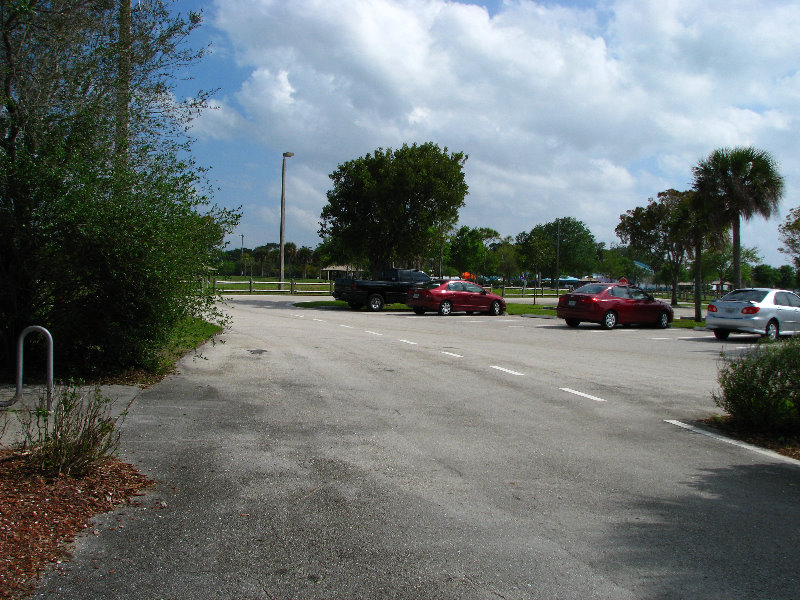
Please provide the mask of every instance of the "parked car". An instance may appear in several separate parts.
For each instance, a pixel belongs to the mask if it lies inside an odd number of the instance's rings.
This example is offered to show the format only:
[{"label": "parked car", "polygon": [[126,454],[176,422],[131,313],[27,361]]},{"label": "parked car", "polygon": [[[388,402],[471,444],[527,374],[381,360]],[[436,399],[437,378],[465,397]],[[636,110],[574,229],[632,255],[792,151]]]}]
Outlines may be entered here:
[{"label": "parked car", "polygon": [[598,323],[605,329],[612,329],[619,324],[653,324],[666,329],[673,320],[674,313],[670,305],[655,299],[649,294],[638,288],[622,283],[591,283],[580,287],[571,292],[560,297],[557,306],[557,316],[564,319],[569,327],[576,327],[582,322]]},{"label": "parked car", "polygon": [[800,333],[800,297],[792,291],[766,288],[749,288],[735,290],[709,304],[706,319],[706,327],[712,330],[717,339],[726,340],[731,332],[760,334],[774,340],[781,335],[796,335]]},{"label": "parked car", "polygon": [[406,304],[414,309],[415,313],[420,315],[428,311],[436,311],[441,315],[448,315],[455,311],[464,311],[470,314],[476,312],[485,312],[496,316],[504,313],[506,309],[506,304],[503,298],[474,283],[461,280],[437,281],[421,284],[408,290]]},{"label": "parked car", "polygon": [[381,311],[385,305],[405,301],[407,290],[415,285],[431,281],[427,274],[420,270],[402,269],[388,269],[378,274],[377,279],[369,280],[350,278],[336,278],[333,294],[335,299],[347,302],[351,308],[356,310],[366,306],[369,311]]}]

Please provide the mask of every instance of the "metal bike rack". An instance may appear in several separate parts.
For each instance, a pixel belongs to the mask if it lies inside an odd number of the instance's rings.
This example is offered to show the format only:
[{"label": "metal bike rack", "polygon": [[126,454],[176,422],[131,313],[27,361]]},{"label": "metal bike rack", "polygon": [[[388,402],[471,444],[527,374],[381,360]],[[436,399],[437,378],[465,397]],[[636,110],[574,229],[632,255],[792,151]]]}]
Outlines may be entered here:
[{"label": "metal bike rack", "polygon": [[48,412],[52,410],[52,405],[54,393],[53,362],[53,338],[49,331],[43,327],[39,326],[29,326],[23,330],[18,339],[17,352],[17,367],[16,394],[12,399],[5,401],[0,401],[0,408],[8,407],[21,400],[23,395],[22,391],[23,373],[23,354],[24,340],[27,335],[34,331],[41,332],[46,338],[48,342],[47,374],[48,380],[47,403]]}]

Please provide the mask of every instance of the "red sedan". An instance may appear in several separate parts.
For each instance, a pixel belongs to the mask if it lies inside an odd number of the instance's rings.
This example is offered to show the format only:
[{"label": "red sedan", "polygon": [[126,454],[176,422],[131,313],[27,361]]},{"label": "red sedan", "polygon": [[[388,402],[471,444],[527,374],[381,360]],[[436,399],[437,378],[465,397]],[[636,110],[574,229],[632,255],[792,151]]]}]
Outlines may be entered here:
[{"label": "red sedan", "polygon": [[456,280],[440,282],[434,281],[410,288],[407,295],[406,304],[414,309],[415,314],[424,314],[426,310],[437,311],[441,315],[447,315],[455,311],[464,311],[470,314],[474,312],[485,312],[495,316],[503,314],[506,308],[504,299],[471,282]]},{"label": "red sedan", "polygon": [[654,299],[651,295],[635,287],[620,283],[591,283],[583,286],[559,298],[557,309],[557,317],[565,319],[567,326],[576,327],[583,321],[598,323],[605,329],[612,329],[618,324],[653,324],[665,329],[673,321],[673,311],[670,305]]}]

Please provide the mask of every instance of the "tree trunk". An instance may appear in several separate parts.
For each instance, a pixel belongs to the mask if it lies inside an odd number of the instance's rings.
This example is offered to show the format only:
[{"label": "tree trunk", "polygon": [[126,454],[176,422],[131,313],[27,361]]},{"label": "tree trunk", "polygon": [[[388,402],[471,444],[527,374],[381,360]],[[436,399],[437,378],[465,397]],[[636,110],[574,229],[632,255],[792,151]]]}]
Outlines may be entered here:
[{"label": "tree trunk", "polygon": [[694,289],[695,321],[702,321],[702,267],[701,263],[702,253],[702,248],[703,242],[699,234],[694,243]]},{"label": "tree trunk", "polygon": [[733,283],[736,290],[742,287],[741,274],[741,242],[740,237],[741,221],[738,215],[733,219],[732,230],[733,260]]}]

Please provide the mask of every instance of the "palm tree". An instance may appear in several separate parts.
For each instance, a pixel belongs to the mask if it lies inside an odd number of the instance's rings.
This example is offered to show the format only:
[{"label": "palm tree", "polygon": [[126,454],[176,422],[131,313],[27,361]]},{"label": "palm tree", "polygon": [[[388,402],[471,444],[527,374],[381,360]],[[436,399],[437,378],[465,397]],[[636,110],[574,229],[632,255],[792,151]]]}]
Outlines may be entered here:
[{"label": "palm tree", "polygon": [[736,287],[741,287],[741,243],[740,234],[742,217],[747,220],[758,214],[767,219],[777,211],[784,188],[784,181],[778,170],[776,160],[766,151],[750,147],[718,148],[694,168],[694,188],[707,204],[712,207],[711,216],[722,227],[731,227],[733,240],[733,282]]}]

